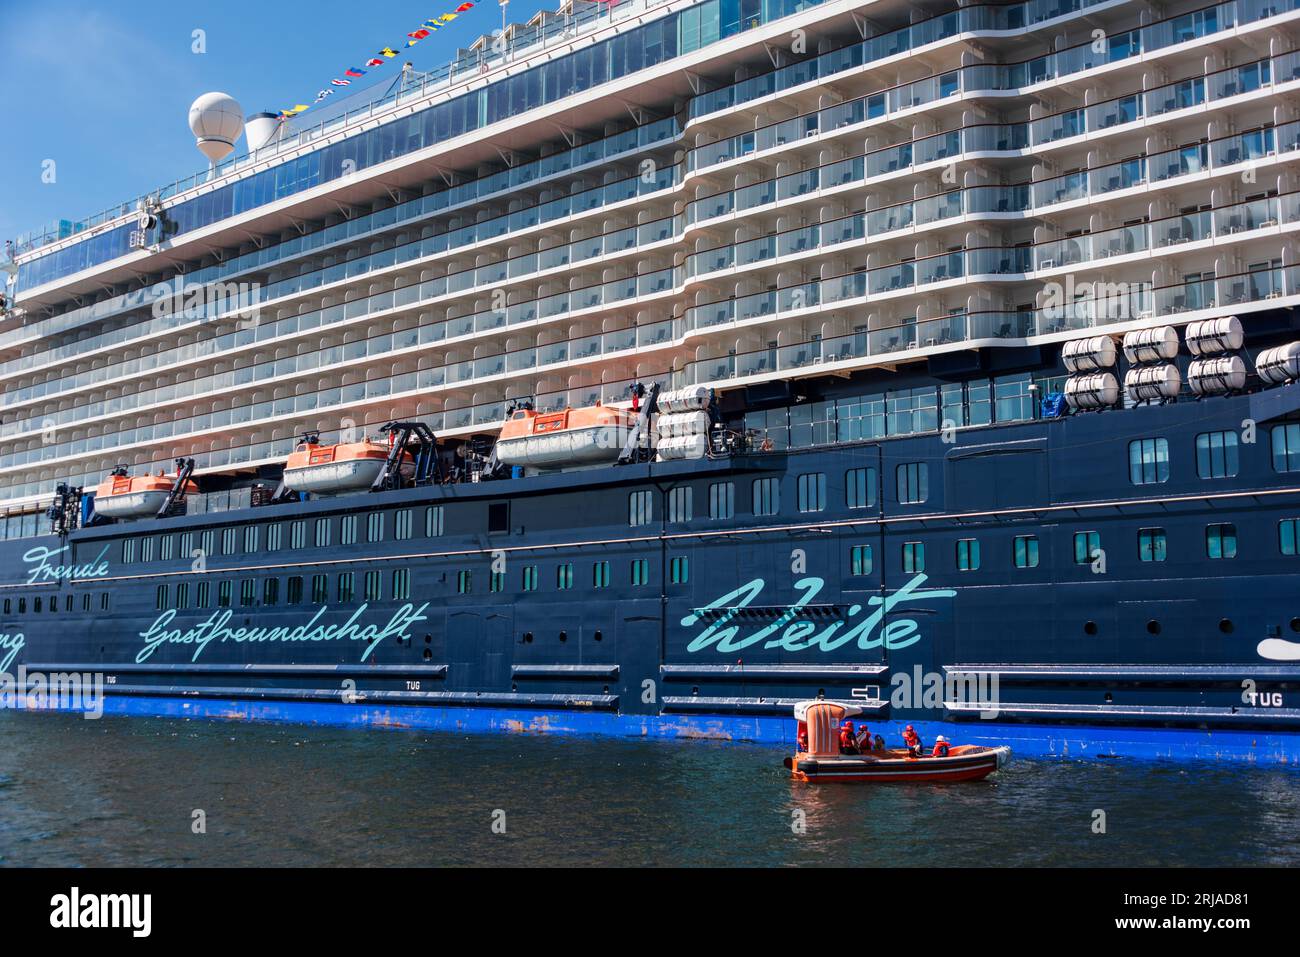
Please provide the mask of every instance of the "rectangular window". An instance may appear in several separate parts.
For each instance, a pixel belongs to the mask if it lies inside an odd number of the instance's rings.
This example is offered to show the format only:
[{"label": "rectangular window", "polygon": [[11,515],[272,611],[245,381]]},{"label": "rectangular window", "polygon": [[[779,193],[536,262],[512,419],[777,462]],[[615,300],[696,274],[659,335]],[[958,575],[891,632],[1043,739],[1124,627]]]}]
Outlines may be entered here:
[{"label": "rectangular window", "polygon": [[340,545],[351,545],[356,543],[357,539],[357,516],[353,514],[342,516],[340,523]]},{"label": "rectangular window", "polygon": [[850,547],[850,574],[854,576],[865,576],[871,574],[872,568],[872,549],[870,545],[856,545]]},{"label": "rectangular window", "polygon": [[412,509],[400,509],[394,512],[394,540],[409,540],[412,536]]},{"label": "rectangular window", "polygon": [[1279,546],[1281,554],[1289,556],[1298,555],[1298,543],[1300,543],[1300,519],[1292,518],[1279,521]]},{"label": "rectangular window", "polygon": [[223,608],[230,607],[232,603],[233,587],[232,581],[228,580],[222,580],[218,585],[217,606]]},{"label": "rectangular window", "polygon": [[826,505],[826,477],[824,473],[807,473],[799,476],[797,482],[798,510],[802,513],[819,512],[824,510]]},{"label": "rectangular window", "polygon": [[1016,536],[1013,542],[1013,557],[1015,566],[1019,568],[1030,568],[1037,567],[1039,563],[1039,542],[1036,536]]},{"label": "rectangular window", "polygon": [[384,537],[384,523],[385,513],[379,511],[375,511],[368,514],[367,519],[367,541],[372,543],[383,541]]},{"label": "rectangular window", "polygon": [[279,593],[279,579],[272,577],[263,580],[262,599],[263,606],[273,606],[278,603]]},{"label": "rectangular window", "polygon": [[268,551],[277,551],[281,549],[282,545],[282,523],[277,522],[267,526],[266,547]]},{"label": "rectangular window", "polygon": [[1129,447],[1130,482],[1135,485],[1153,484],[1166,482],[1169,477],[1168,442],[1166,438],[1148,438],[1131,441]]},{"label": "rectangular window", "polygon": [[108,592],[102,592],[100,598],[100,609],[103,611],[108,611],[110,607],[110,596]]},{"label": "rectangular window", "polygon": [[1272,464],[1275,471],[1281,473],[1300,471],[1300,423],[1290,423],[1275,427],[1271,431]]},{"label": "rectangular window", "polygon": [[179,557],[186,560],[193,558],[193,533],[186,532],[180,535],[179,553]]},{"label": "rectangular window", "polygon": [[195,606],[197,608],[208,608],[210,605],[210,583],[205,581],[197,583]]},{"label": "rectangular window", "polygon": [[410,596],[410,573],[409,569],[397,569],[393,571],[392,582],[392,598],[395,600],[407,600]]},{"label": "rectangular window", "polygon": [[684,584],[688,582],[689,578],[689,559],[684,556],[677,556],[670,559],[670,579],[672,584]]},{"label": "rectangular window", "polygon": [[845,474],[846,498],[846,504],[849,509],[869,508],[876,503],[876,473],[874,468],[856,468],[848,470]]},{"label": "rectangular window", "polygon": [[313,603],[320,604],[325,604],[328,600],[328,576],[324,574],[317,574],[312,577],[311,599]]},{"label": "rectangular window", "polygon": [[256,579],[241,579],[240,600],[240,605],[246,607],[254,605],[256,598]]},{"label": "rectangular window", "polygon": [[200,539],[200,546],[203,556],[208,557],[215,555],[215,530],[209,529],[202,532]]},{"label": "rectangular window", "polygon": [[427,537],[434,537],[441,536],[444,531],[444,511],[442,506],[431,506],[426,509],[425,516],[425,533]]},{"label": "rectangular window", "polygon": [[779,481],[774,478],[755,479],[752,484],[753,512],[754,516],[769,516],[779,514]]},{"label": "rectangular window", "polygon": [[461,594],[469,594],[472,590],[472,578],[470,570],[462,570],[458,572],[457,583],[457,591]]},{"label": "rectangular window", "polygon": [[734,515],[735,486],[733,482],[712,483],[709,488],[709,517],[713,520],[720,520],[731,519]]},{"label": "rectangular window", "polygon": [[154,560],[155,544],[155,537],[147,537],[141,540],[141,562],[150,562]]},{"label": "rectangular window", "polygon": [[238,529],[234,527],[229,527],[222,530],[222,555],[231,555],[236,553]]},{"label": "rectangular window", "polygon": [[902,552],[902,566],[905,573],[915,574],[923,572],[925,567],[924,544],[920,542],[904,542]]},{"label": "rectangular window", "polygon": [[341,603],[351,602],[355,596],[354,573],[350,572],[344,572],[337,575],[337,600]]},{"label": "rectangular window", "polygon": [[137,551],[137,544],[135,539],[127,539],[122,540],[121,555],[121,564],[131,564],[135,562]]},{"label": "rectangular window", "polygon": [[978,539],[963,539],[956,542],[956,563],[959,571],[969,571],[978,570],[980,566],[980,548]]},{"label": "rectangular window", "polygon": [[634,527],[650,524],[653,519],[653,491],[646,490],[629,493],[629,526]]},{"label": "rectangular window", "polygon": [[177,583],[174,607],[179,610],[188,607],[189,586],[187,582]]},{"label": "rectangular window", "polygon": [[928,462],[899,464],[896,469],[897,499],[900,504],[919,504],[928,501]]},{"label": "rectangular window", "polygon": [[534,565],[530,565],[523,568],[521,582],[523,591],[527,592],[536,591],[538,584],[538,568]]},{"label": "rectangular window", "polygon": [[1167,542],[1166,533],[1163,528],[1144,528],[1139,530],[1139,557],[1141,562],[1162,562],[1166,560],[1167,554]]},{"label": "rectangular window", "polygon": [[489,591],[495,593],[503,591],[505,582],[505,573],[500,571],[491,571],[489,577]]},{"label": "rectangular window", "polygon": [[331,522],[329,518],[319,518],[315,520],[314,543],[316,547],[321,548],[330,546],[331,532]]},{"label": "rectangular window", "polygon": [[[168,607],[168,584],[161,584],[156,587],[156,597],[155,610],[162,610]],[[41,600],[37,597],[37,601]]]},{"label": "rectangular window", "polygon": [[1208,525],[1206,529],[1206,555],[1212,559],[1231,559],[1237,556],[1237,534],[1235,525],[1224,523]]},{"label": "rectangular window", "polygon": [[1076,532],[1073,537],[1074,553],[1074,563],[1082,565],[1090,564],[1100,556],[1100,533],[1095,531]]},{"label": "rectangular window", "polygon": [[648,561],[645,559],[634,559],[631,563],[631,584],[635,586],[644,585],[648,583]]},{"label": "rectangular window", "polygon": [[598,561],[593,563],[593,587],[598,588],[608,587],[610,579],[610,569],[608,561]]},{"label": "rectangular window", "polygon": [[693,517],[693,490],[689,485],[670,489],[668,494],[669,522],[681,524],[690,522]]},{"label": "rectangular window", "polygon": [[1231,430],[1198,434],[1195,441],[1198,476],[1203,479],[1216,479],[1237,476],[1239,463],[1237,434]]},{"label": "rectangular window", "polygon": [[259,549],[260,526],[256,525],[249,525],[244,527],[244,551],[247,553],[256,553]]},{"label": "rectangular window", "polygon": [[170,535],[166,535],[162,537],[160,551],[160,560],[167,561],[174,559],[174,549],[176,536]]},{"label": "rectangular window", "polygon": [[303,578],[300,576],[293,576],[288,578],[286,592],[286,604],[298,604],[302,602],[303,596]]},{"label": "rectangular window", "polygon": [[382,572],[379,570],[370,570],[365,573],[364,580],[364,600],[367,602],[373,602],[382,600]]},{"label": "rectangular window", "polygon": [[571,563],[565,563],[557,566],[557,588],[560,590],[568,590],[572,588],[573,578],[573,567]]},{"label": "rectangular window", "polygon": [[306,520],[296,520],[291,523],[290,542],[290,548],[295,549],[301,549],[305,547],[306,541]]},{"label": "rectangular window", "polygon": [[[92,597],[90,593],[85,593],[82,597],[82,610],[87,612],[91,610],[91,601]],[[4,614],[10,614],[10,599],[5,599]]]}]

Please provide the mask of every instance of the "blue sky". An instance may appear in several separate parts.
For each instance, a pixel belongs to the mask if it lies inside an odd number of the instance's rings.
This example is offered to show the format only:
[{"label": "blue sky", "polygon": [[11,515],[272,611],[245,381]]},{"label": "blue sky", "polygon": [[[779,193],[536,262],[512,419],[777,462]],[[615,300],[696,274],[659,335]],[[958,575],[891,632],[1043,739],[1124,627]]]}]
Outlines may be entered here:
[{"label": "blue sky", "polygon": [[[188,106],[199,94],[218,89],[238,99],[246,114],[311,102],[318,90],[349,66],[360,66],[382,46],[398,46],[425,18],[454,9],[461,0],[230,0],[200,4],[174,0],[100,0],[96,4],[63,0],[0,0],[0,75],[4,140],[0,153],[0,239],[11,238],[59,219],[77,220],[204,168],[206,162],[197,151],[187,123]],[[386,86],[406,59],[423,71],[452,60],[456,49],[499,27],[502,14],[496,0],[480,0],[474,9],[348,89],[351,93],[368,80]],[[554,0],[511,0],[510,20],[523,22],[541,7],[555,8]],[[193,30],[205,30],[206,54],[192,53]],[[43,163],[54,160],[54,183],[42,183]]]}]

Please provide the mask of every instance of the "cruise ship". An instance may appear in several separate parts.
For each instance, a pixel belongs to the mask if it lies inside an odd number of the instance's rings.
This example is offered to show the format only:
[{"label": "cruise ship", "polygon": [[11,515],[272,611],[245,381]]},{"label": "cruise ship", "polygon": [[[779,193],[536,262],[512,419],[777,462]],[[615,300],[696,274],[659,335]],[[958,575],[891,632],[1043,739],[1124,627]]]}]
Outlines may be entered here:
[{"label": "cruise ship", "polygon": [[107,712],[430,729],[707,738],[793,745],[798,701],[850,701],[891,742],[902,727],[1032,754],[1300,761],[1300,0],[1029,0],[1012,3],[874,0],[573,0],[476,41],[447,66],[300,116],[249,115],[227,94],[200,95],[189,119],[209,166],[82,220],[67,220],[10,242],[0,336],[0,672],[103,675]]}]

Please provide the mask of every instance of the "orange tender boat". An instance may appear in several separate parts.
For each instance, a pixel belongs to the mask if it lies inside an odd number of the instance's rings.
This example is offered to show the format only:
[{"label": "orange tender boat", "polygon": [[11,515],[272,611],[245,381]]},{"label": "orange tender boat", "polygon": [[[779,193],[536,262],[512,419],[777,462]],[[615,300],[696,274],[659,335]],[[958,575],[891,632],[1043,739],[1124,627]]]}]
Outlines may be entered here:
[{"label": "orange tender boat", "polygon": [[633,413],[618,408],[597,405],[548,413],[540,413],[530,409],[517,409],[504,424],[496,444],[497,459],[502,463],[537,468],[557,468],[562,466],[611,462],[620,455],[633,424]]},{"label": "orange tender boat", "polygon": [[[116,470],[96,487],[94,507],[96,513],[111,518],[156,515],[171,492],[176,480],[176,475],[168,475],[160,471],[155,475],[132,477],[126,474],[125,467]],[[198,486],[192,481],[187,480],[182,490],[182,494],[192,494],[198,492]]]},{"label": "orange tender boat", "polygon": [[[291,490],[321,494],[368,489],[384,469],[391,447],[383,441],[365,440],[359,442],[332,444],[319,444],[314,434],[304,437],[289,456],[284,469],[283,478],[285,486]],[[401,469],[404,476],[408,476],[414,471],[414,462],[411,454],[403,450]]]},{"label": "orange tender boat", "polygon": [[797,780],[812,782],[835,781],[862,782],[947,782],[981,780],[1009,763],[1011,752],[1007,746],[990,747],[967,745],[952,746],[947,756],[913,756],[905,749],[872,750],[856,755],[842,754],[839,749],[838,728],[845,718],[862,713],[861,707],[846,702],[806,701],[795,705],[795,717],[807,732],[808,750],[784,759],[784,764]]}]

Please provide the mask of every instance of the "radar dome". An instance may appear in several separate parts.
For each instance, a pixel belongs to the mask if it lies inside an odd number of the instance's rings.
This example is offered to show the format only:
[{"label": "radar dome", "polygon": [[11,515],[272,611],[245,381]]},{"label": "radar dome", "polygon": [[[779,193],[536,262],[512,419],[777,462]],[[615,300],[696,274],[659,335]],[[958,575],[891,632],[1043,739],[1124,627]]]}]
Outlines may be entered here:
[{"label": "radar dome", "polygon": [[239,103],[227,94],[219,92],[211,92],[202,95],[195,100],[189,111],[189,124],[197,139],[197,147],[207,158],[213,166],[231,153],[243,130],[243,111]]}]

